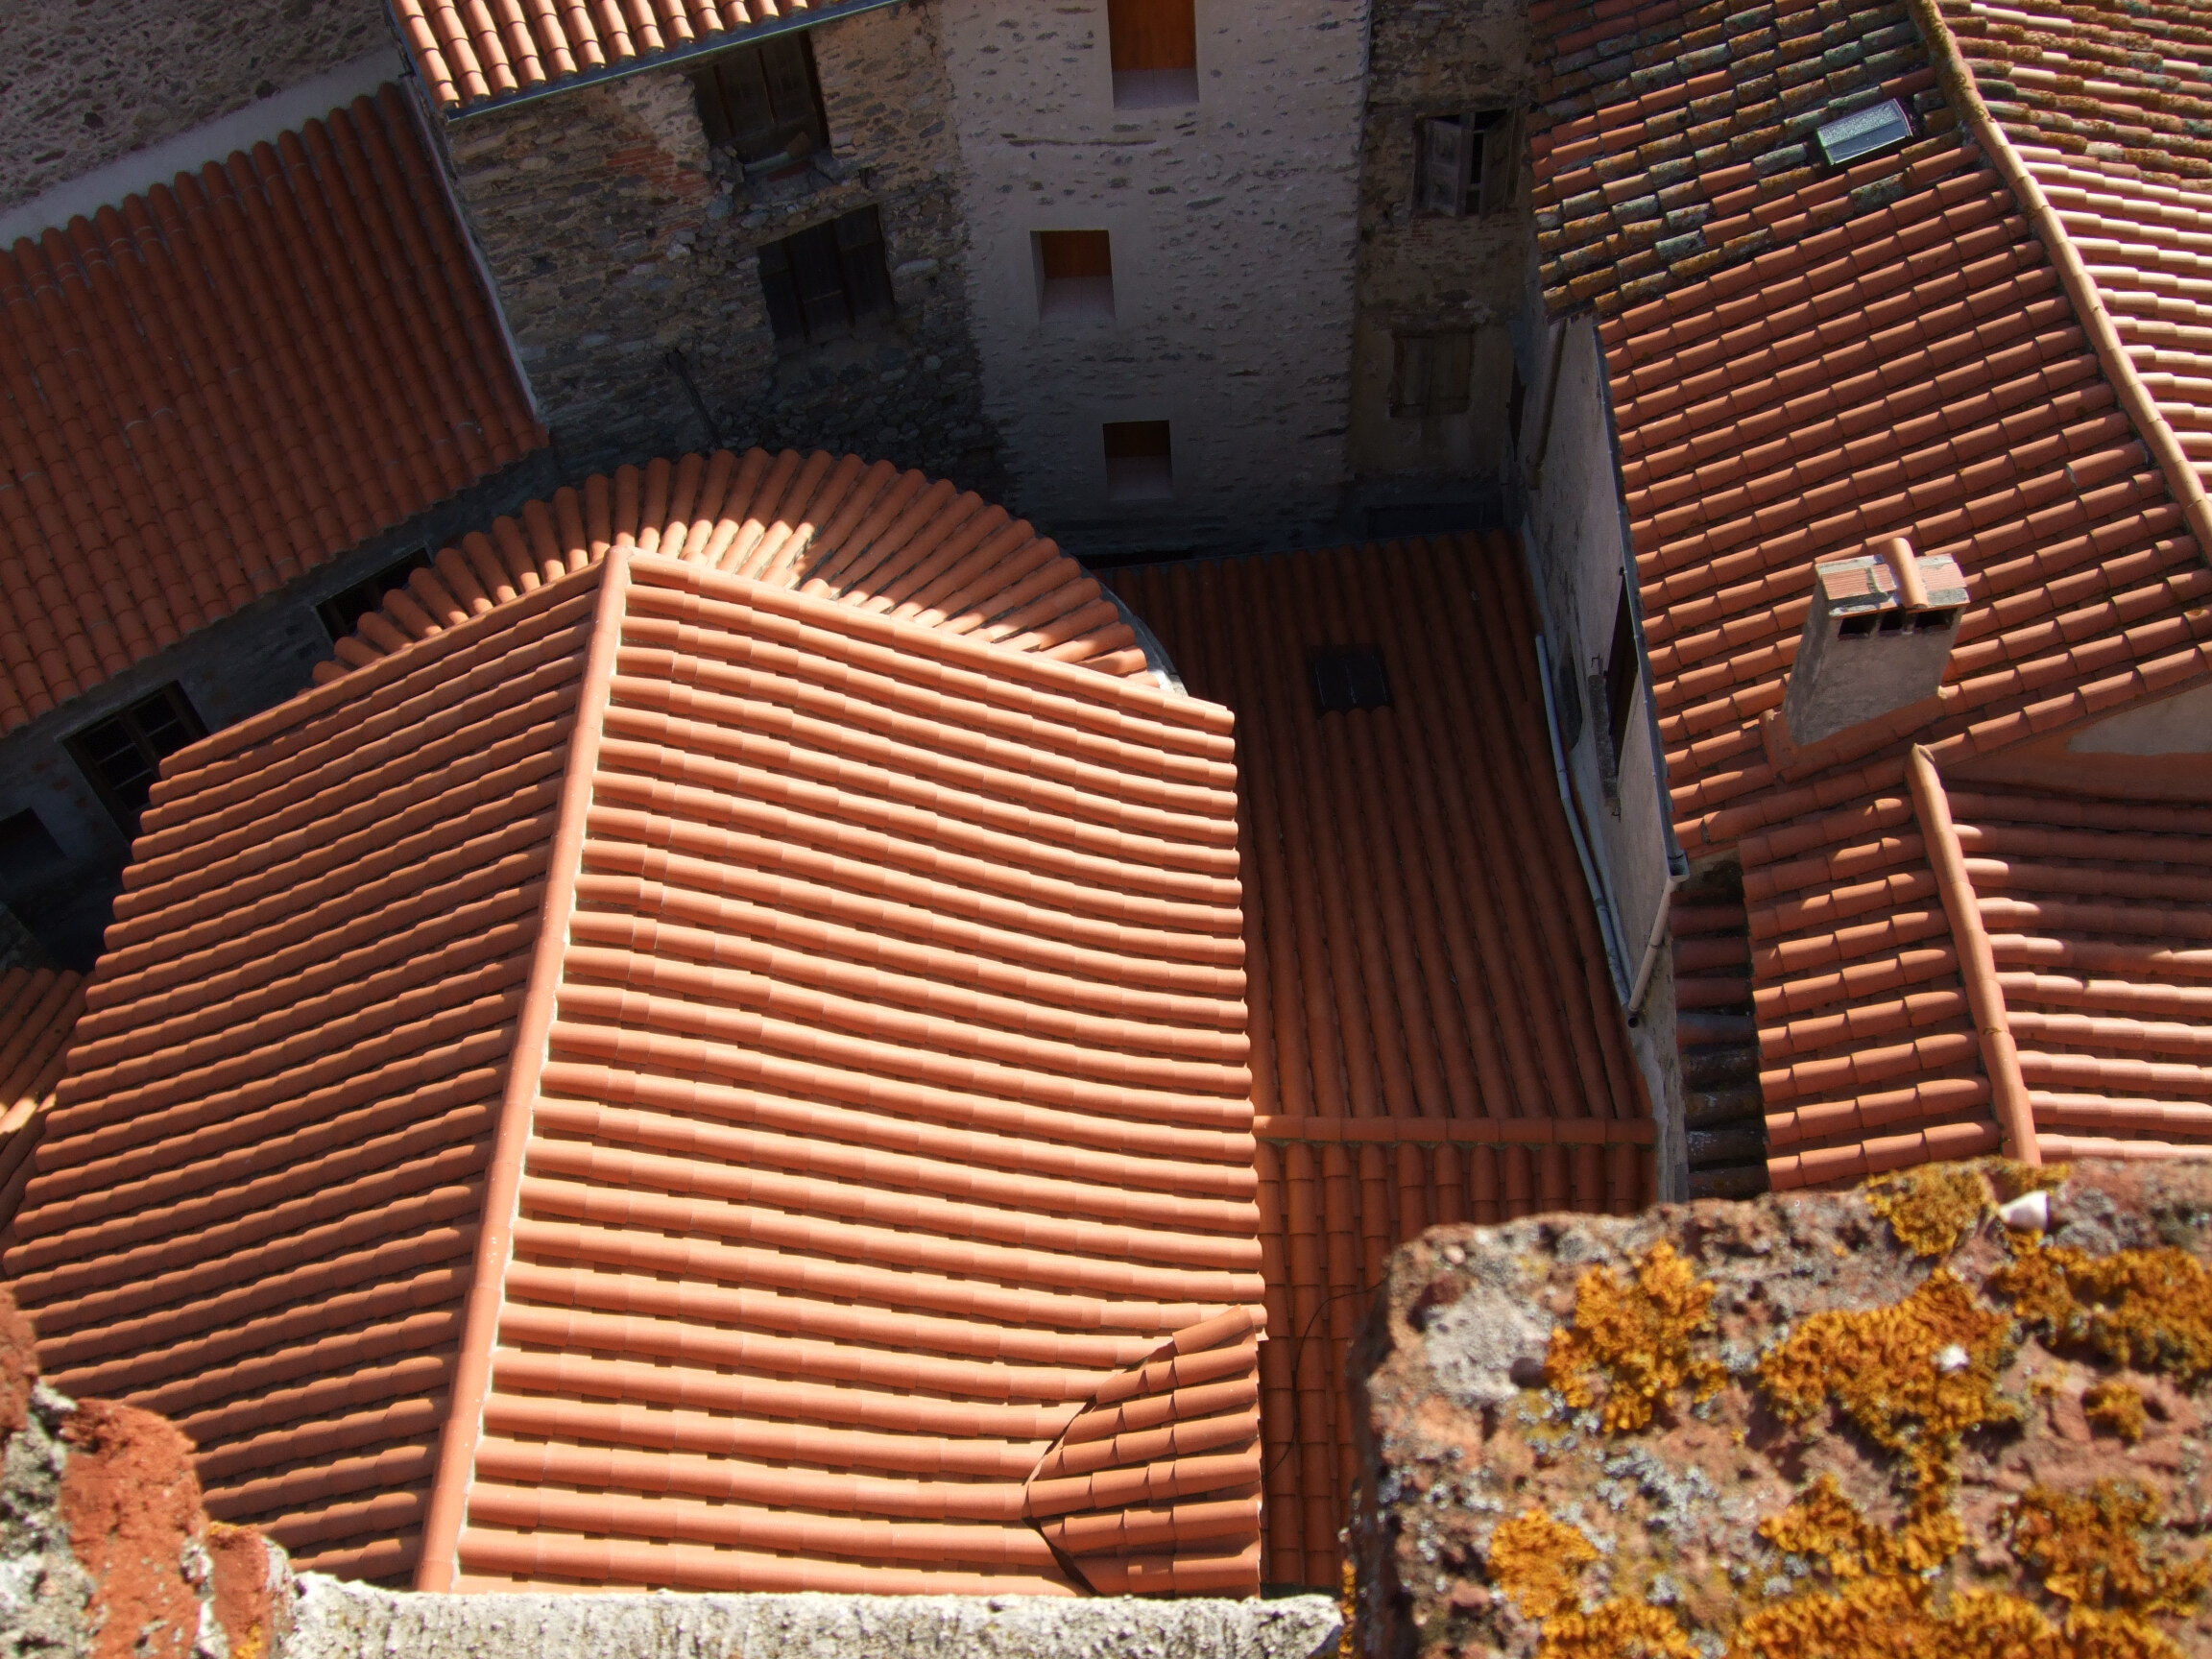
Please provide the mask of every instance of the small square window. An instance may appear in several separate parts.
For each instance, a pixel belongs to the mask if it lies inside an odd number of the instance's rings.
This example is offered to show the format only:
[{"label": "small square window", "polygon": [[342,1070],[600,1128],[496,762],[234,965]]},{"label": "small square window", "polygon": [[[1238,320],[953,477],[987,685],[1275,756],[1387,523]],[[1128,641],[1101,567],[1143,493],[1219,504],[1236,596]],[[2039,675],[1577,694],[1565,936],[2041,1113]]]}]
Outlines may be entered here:
[{"label": "small square window", "polygon": [[1194,0],[1108,0],[1107,10],[1115,106],[1123,108],[1168,107],[1197,103],[1199,93],[1196,67]]},{"label": "small square window", "polygon": [[1111,320],[1115,314],[1110,237],[1105,230],[1059,230],[1036,232],[1035,242],[1039,285],[1040,321]]},{"label": "small square window", "polygon": [[334,642],[351,634],[365,614],[380,607],[390,590],[404,585],[416,571],[430,568],[432,561],[427,549],[419,548],[363,580],[347,588],[316,606],[316,614]]},{"label": "small square window", "polygon": [[172,684],[68,737],[65,746],[120,828],[133,836],[163,758],[205,734],[204,728],[179,685]]},{"label": "small square window", "polygon": [[1511,206],[1516,198],[1520,175],[1522,124],[1519,111],[1491,111],[1416,120],[1414,207],[1417,214],[1459,217],[1491,215]]},{"label": "small square window", "polygon": [[756,45],[735,48],[717,56],[693,80],[698,110],[709,145],[730,152],[753,174],[804,165],[815,151],[829,148],[829,133],[808,34],[802,32],[773,36]]},{"label": "small square window", "polygon": [[1474,335],[1468,330],[1410,332],[1393,335],[1394,358],[1389,408],[1393,417],[1427,418],[1462,414],[1469,410]]},{"label": "small square window", "polygon": [[862,321],[890,314],[894,306],[878,210],[870,205],[759,249],[758,262],[769,319],[778,342],[787,345],[817,344],[851,333]]},{"label": "small square window", "polygon": [[1130,501],[1166,498],[1172,494],[1170,426],[1166,421],[1106,422],[1102,429],[1108,500]]},{"label": "small square window", "polygon": [[1316,649],[1309,654],[1309,667],[1318,713],[1325,714],[1391,707],[1392,697],[1386,671],[1379,648],[1370,645]]}]

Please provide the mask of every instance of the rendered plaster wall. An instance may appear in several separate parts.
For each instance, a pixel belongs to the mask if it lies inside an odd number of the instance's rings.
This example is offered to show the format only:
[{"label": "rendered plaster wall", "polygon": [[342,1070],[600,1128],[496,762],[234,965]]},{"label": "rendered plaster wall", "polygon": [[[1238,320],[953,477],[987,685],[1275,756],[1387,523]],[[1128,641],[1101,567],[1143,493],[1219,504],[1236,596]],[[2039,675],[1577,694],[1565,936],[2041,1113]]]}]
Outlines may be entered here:
[{"label": "rendered plaster wall", "polygon": [[[1533,240],[1527,180],[1521,180],[1512,207],[1487,217],[1414,214],[1416,122],[1423,118],[1530,106],[1535,94],[1526,7],[1508,0],[1476,0],[1445,8],[1428,0],[1374,0],[1367,101],[1362,125],[1358,219],[1358,312],[1351,423],[1352,463],[1363,503],[1460,498],[1482,519],[1496,517],[1513,367],[1507,323],[1518,301]],[[1475,333],[1470,404],[1466,414],[1424,417],[1391,415],[1396,332],[1465,328]]]},{"label": "rendered plaster wall", "polygon": [[126,838],[66,748],[69,737],[174,682],[210,733],[285,699],[309,685],[313,666],[331,655],[333,641],[315,610],[323,601],[383,571],[421,548],[434,550],[556,487],[548,455],[541,451],[406,523],[384,532],[263,598],[0,738],[0,821],[32,810],[60,857],[0,868],[0,904],[5,904],[61,966],[90,970],[130,853]]},{"label": "rendered plaster wall", "polygon": [[[651,71],[469,118],[444,127],[459,197],[485,256],[527,375],[567,473],[719,444],[848,450],[922,469],[987,492],[996,483],[994,436],[982,421],[963,276],[965,242],[949,179],[956,164],[932,7],[912,4],[838,19],[810,31],[838,180],[819,176],[811,192],[788,203],[758,200],[715,177],[689,78],[679,70]],[[780,349],[769,326],[757,261],[760,245],[872,204],[879,210],[896,314],[828,345]],[[666,357],[680,350],[706,420]]]},{"label": "rendered plaster wall", "polygon": [[12,0],[0,8],[0,210],[30,201],[57,185],[324,73],[391,42],[380,0]]},{"label": "rendered plaster wall", "polygon": [[[1552,671],[1552,693],[1564,741],[1579,709],[1579,733],[1565,757],[1575,805],[1613,921],[1623,976],[1632,983],[1668,890],[1669,870],[1662,789],[1647,714],[1647,673],[1641,669],[1621,749],[1615,799],[1604,794],[1598,732],[1608,716],[1602,690],[1591,682],[1605,669],[1627,569],[1602,359],[1594,323],[1586,316],[1533,330],[1532,358],[1524,371],[1549,394],[1531,398],[1518,447],[1526,516],[1525,530]],[[1682,1092],[1669,985],[1653,985],[1631,1034],[1666,1141],[1680,1134]],[[1661,1156],[1663,1188],[1680,1160]]]},{"label": "rendered plaster wall", "polygon": [[[937,11],[953,84],[962,176],[960,204],[974,246],[969,274],[988,417],[1002,434],[1013,507],[1079,554],[1281,545],[1319,537],[1337,515],[1345,479],[1359,116],[1364,60],[1366,0],[1196,0],[1198,103],[1180,107],[1116,109],[1103,0],[1031,10],[996,0],[942,0]],[[1115,312],[1110,319],[1041,322],[1034,233],[1053,229],[1104,229],[1111,237]],[[1108,501],[1101,427],[1106,421],[1170,421],[1174,491],[1166,500]]]}]

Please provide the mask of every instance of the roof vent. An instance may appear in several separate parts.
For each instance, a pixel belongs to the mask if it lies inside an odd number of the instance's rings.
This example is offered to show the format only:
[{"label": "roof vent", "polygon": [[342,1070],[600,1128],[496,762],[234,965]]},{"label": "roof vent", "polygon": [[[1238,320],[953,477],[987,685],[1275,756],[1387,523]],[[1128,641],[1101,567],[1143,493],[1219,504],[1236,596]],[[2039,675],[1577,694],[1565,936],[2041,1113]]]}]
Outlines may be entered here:
[{"label": "roof vent", "polygon": [[1961,571],[1950,556],[1916,556],[1903,538],[1889,538],[1872,554],[1816,565],[1813,602],[1791,674],[1783,710],[1791,740],[1808,745],[1936,693],[1941,684],[1955,637],[1958,617],[1968,600]]},{"label": "roof vent", "polygon": [[1310,652],[1309,664],[1318,711],[1323,714],[1390,707],[1392,700],[1388,680],[1379,649],[1370,645],[1322,648]]},{"label": "roof vent", "polygon": [[1841,165],[1907,142],[1914,136],[1910,117],[1900,102],[1892,98],[1873,107],[1853,112],[1819,126],[1814,134],[1828,164]]}]

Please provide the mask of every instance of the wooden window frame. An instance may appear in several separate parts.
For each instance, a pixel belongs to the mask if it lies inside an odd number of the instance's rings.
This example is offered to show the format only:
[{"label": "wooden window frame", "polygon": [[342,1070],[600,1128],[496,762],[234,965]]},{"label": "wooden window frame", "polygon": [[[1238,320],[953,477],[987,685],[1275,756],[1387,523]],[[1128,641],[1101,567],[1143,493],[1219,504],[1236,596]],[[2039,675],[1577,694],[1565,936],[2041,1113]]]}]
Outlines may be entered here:
[{"label": "wooden window frame", "polygon": [[1198,103],[1195,0],[1107,0],[1107,30],[1115,106],[1123,108],[1176,107]]},{"label": "wooden window frame", "polygon": [[[795,31],[717,54],[691,76],[696,107],[709,148],[732,150],[750,172],[805,165],[811,153],[830,149],[830,132],[809,31]],[[803,152],[794,152],[790,146],[802,135],[807,140]],[[739,130],[749,113],[767,117]]]},{"label": "wooden window frame", "polygon": [[1522,157],[1523,114],[1516,108],[1416,118],[1414,130],[1413,212],[1419,217],[1489,217],[1512,208],[1518,199]]},{"label": "wooden window frame", "polygon": [[896,313],[878,209],[870,204],[761,246],[757,256],[769,321],[781,349],[797,349],[851,335],[871,320]]},{"label": "wooden window frame", "polygon": [[[146,802],[135,798],[138,784],[119,785],[98,753],[119,737],[135,753],[146,773],[143,787],[149,791],[164,758],[206,734],[206,729],[179,684],[173,682],[84,727],[64,739],[64,748],[119,829],[133,837]],[[165,714],[182,735],[163,746],[152,728],[153,719]]]}]

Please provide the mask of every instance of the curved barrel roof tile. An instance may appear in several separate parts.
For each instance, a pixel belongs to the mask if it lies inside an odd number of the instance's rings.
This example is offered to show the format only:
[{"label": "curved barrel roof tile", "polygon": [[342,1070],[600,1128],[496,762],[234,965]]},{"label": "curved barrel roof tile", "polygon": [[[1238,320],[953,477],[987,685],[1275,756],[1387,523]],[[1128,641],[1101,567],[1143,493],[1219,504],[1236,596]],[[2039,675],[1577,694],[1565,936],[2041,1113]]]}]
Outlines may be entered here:
[{"label": "curved barrel roof tile", "polygon": [[1146,657],[1113,599],[1051,541],[977,496],[917,471],[854,456],[758,450],[686,455],[594,475],[447,547],[364,619],[315,675],[324,684],[603,559],[613,548],[653,554],[840,603],[881,622],[901,622],[1129,678],[1148,674]]},{"label": "curved barrel roof tile", "polygon": [[544,444],[430,159],[396,88],[306,126],[0,253],[0,732],[22,724]]},{"label": "curved barrel roof tile", "polygon": [[[1193,1325],[1262,1308],[1229,716],[1210,704],[1065,661],[1071,565],[892,472],[757,456],[646,468],[531,511],[485,544],[578,514],[577,565],[486,569],[473,614],[454,611],[373,661],[175,757],[154,800],[7,1267],[41,1329],[49,1376],[171,1412],[198,1441],[212,1512],[265,1526],[309,1566],[445,1588],[541,1585],[1081,1593],[1024,1505],[1035,1466],[1109,1381]],[[745,478],[740,507],[776,472],[874,483],[819,545],[774,516],[656,493]],[[1257,1504],[1178,1568],[1140,1524],[1086,1570],[1219,1588],[1225,1560],[1257,1583]],[[898,615],[902,580],[926,589],[919,529],[950,594],[972,590],[965,552],[1000,547],[983,566],[1036,613],[977,592],[932,627]],[[743,545],[771,582],[670,556],[690,535]],[[793,590],[833,558],[855,574],[827,594]]]}]

